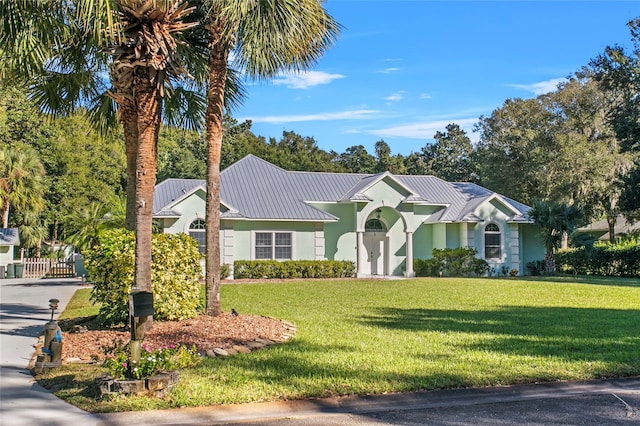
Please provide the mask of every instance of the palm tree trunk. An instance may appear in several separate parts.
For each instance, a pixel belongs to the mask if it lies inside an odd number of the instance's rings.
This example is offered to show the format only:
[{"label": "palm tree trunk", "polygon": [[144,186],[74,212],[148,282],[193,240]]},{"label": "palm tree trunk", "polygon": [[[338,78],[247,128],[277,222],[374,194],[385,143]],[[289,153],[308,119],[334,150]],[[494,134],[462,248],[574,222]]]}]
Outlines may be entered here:
[{"label": "palm tree trunk", "polygon": [[545,274],[548,275],[555,275],[557,271],[553,250],[547,250],[545,256]]},{"label": "palm tree trunk", "polygon": [[136,160],[135,198],[136,202],[136,222],[135,226],[136,236],[135,259],[135,286],[142,291],[151,291],[151,268],[152,254],[151,250],[152,230],[152,208],[157,165],[156,150],[156,143],[161,122],[161,99],[158,89],[149,76],[149,68],[137,69],[134,79],[136,112],[137,112],[138,146]]},{"label": "palm tree trunk", "polygon": [[7,197],[5,201],[2,212],[2,220],[3,228],[8,228],[8,223],[10,208],[10,203],[7,195]]},{"label": "palm tree trunk", "polygon": [[206,214],[206,252],[205,256],[206,314],[212,316],[217,316],[221,314],[220,291],[220,244],[219,240],[220,224],[220,172],[221,148],[223,133],[223,111],[228,49],[225,43],[220,41],[215,29],[216,25],[212,22],[212,40],[210,44],[208,103],[206,116],[208,153],[207,154]]},{"label": "palm tree trunk", "polygon": [[127,163],[126,205],[125,228],[129,230],[135,230],[136,222],[136,159],[138,148],[138,130],[137,115],[134,102],[128,98],[124,98],[119,105],[120,122],[122,123],[124,132],[125,147]]}]

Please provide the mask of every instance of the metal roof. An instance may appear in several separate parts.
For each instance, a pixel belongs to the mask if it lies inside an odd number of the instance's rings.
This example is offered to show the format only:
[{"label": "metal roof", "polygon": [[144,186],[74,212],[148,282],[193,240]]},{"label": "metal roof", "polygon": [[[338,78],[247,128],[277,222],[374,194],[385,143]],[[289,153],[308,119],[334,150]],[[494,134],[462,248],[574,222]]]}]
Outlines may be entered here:
[{"label": "metal roof", "polygon": [[[388,176],[396,181],[410,193],[406,199],[410,202],[444,206],[441,213],[431,219],[445,221],[469,221],[475,208],[489,199],[496,197],[514,212],[514,219],[526,216],[529,207],[502,196],[478,185],[467,183],[450,183],[433,176],[414,176],[392,175],[387,172],[372,175],[364,174],[287,171],[253,155],[248,155],[221,172],[221,203],[227,206],[233,206],[233,211],[224,213],[222,217],[255,220],[335,221],[336,217],[312,206],[309,202],[369,201],[362,192],[378,181]],[[154,198],[154,217],[170,215],[172,206],[181,199],[199,188],[205,188],[205,180],[181,179],[168,179],[156,186]]]},{"label": "metal roof", "polygon": [[0,228],[0,245],[20,245],[19,232],[18,228]]}]

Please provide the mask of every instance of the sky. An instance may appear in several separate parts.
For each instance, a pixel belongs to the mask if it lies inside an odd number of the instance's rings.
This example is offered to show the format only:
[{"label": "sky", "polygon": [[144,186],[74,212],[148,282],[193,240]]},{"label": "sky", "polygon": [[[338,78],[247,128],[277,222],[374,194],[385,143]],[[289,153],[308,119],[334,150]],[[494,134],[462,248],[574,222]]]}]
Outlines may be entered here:
[{"label": "sky", "polygon": [[231,113],[238,121],[251,120],[253,134],[279,140],[284,130],[313,138],[321,149],[343,153],[348,147],[362,145],[373,155],[376,141],[383,140],[390,146],[392,154],[407,155],[434,141],[433,136],[451,123],[457,123],[475,143],[480,136],[472,130],[479,117],[488,116],[508,99],[516,98],[527,99],[555,90],[557,84],[586,65],[609,45],[620,45],[630,49],[632,45],[627,22],[640,16],[640,2],[616,0],[602,1],[451,1],[325,0],[325,9],[343,26],[337,41],[314,67],[304,73],[281,75],[269,81],[247,82],[247,99]]}]

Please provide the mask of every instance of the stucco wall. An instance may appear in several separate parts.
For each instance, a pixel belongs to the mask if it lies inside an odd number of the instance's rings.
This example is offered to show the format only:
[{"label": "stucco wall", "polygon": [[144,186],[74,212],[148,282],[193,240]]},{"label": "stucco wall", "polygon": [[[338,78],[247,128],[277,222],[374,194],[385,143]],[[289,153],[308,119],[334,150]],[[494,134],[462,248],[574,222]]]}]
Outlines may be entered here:
[{"label": "stucco wall", "polygon": [[293,260],[315,260],[315,249],[316,227],[315,223],[303,222],[257,222],[235,221],[233,230],[234,240],[234,260],[254,260],[253,245],[253,236],[255,232],[266,231],[289,231],[293,233],[292,248],[292,254]]}]

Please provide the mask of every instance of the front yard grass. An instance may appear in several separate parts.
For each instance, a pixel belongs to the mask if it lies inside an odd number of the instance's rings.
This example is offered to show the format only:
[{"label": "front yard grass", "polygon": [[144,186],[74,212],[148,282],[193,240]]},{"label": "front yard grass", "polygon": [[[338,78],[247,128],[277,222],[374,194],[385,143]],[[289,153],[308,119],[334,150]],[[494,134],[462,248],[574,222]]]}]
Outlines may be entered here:
[{"label": "front yard grass", "polygon": [[505,385],[517,383],[630,376],[640,375],[640,280],[575,278],[556,279],[501,279],[421,278],[406,280],[321,280],[274,283],[223,285],[222,290],[223,310],[280,318],[298,325],[296,337],[291,342],[244,355],[204,360],[198,367],[183,371],[179,386],[165,399],[130,397],[96,400],[89,389],[93,379],[102,372],[97,366],[65,366],[42,377],[41,383],[55,389],[58,396],[88,411],[119,411],[249,402],[476,386]]}]

